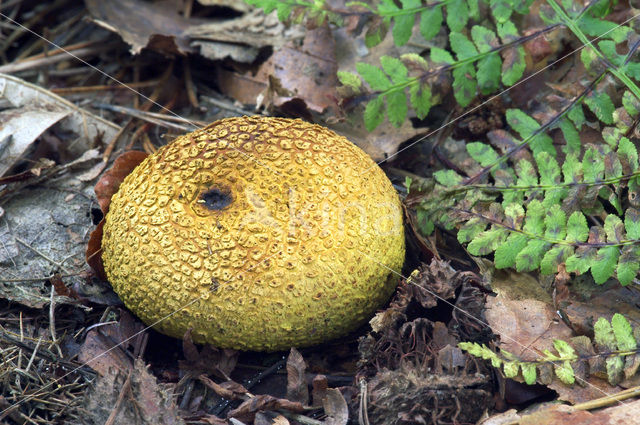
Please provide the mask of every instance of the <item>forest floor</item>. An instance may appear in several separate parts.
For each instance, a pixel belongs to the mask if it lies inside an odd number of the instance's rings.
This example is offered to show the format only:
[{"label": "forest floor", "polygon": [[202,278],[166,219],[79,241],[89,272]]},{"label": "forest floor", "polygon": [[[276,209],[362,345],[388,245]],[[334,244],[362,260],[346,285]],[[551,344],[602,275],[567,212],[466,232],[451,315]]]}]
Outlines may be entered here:
[{"label": "forest floor", "polygon": [[[446,21],[424,24],[440,3],[401,23],[399,7],[413,2],[371,2],[372,9],[335,0],[320,3],[327,15],[305,16],[305,2],[249,2],[298,5],[278,12],[294,19],[283,23],[277,16],[239,1],[58,0],[47,2],[16,0],[0,3],[0,378],[0,424],[13,424],[357,424],[633,423],[640,417],[637,346],[640,331],[639,252],[637,118],[633,116],[634,101],[603,74],[635,76],[633,67],[600,58],[605,70],[596,78],[569,27],[541,20],[544,1],[528,2],[515,20],[521,36],[503,51],[491,30],[484,52],[477,27],[499,16],[497,2],[483,2],[474,17],[466,1],[447,2]],[[100,270],[100,226],[108,200],[95,184],[115,187],[146,156],[173,139],[222,118],[246,115],[297,117],[331,128],[363,149],[386,173],[403,202],[407,254],[396,291],[370,322],[349,335],[318,346],[273,353],[245,352],[194,344],[188,332],[182,339],[168,337],[143,324],[123,305]],[[613,5],[602,31],[632,28],[613,41],[613,51],[632,59],[637,45],[633,4]],[[504,181],[526,191],[520,210],[498,207],[511,195],[485,195]],[[501,57],[495,78],[489,74],[490,62],[464,69],[464,48],[473,50],[480,59]],[[591,183],[569,179],[572,149],[578,152],[581,179],[603,168]],[[550,185],[567,193],[555,204],[544,194]],[[386,5],[394,19],[379,20],[374,5]],[[511,233],[524,235],[519,252],[505,252],[514,246]],[[454,14],[467,13],[458,40]],[[584,101],[584,112],[573,114],[562,109]],[[461,185],[472,187],[475,198],[458,196]],[[145,152],[129,156],[108,173],[117,158],[129,151]],[[612,134],[627,141],[610,149]],[[588,6],[565,1],[567,11]],[[465,31],[467,21],[479,24]]]}]

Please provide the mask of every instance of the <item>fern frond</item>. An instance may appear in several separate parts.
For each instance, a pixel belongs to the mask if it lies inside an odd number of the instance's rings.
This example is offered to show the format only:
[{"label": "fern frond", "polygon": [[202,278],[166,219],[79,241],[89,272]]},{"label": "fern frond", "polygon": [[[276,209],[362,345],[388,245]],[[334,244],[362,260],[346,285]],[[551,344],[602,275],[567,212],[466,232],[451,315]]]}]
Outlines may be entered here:
[{"label": "fern frond", "polygon": [[342,25],[343,21],[342,16],[338,13],[328,8],[324,0],[243,0],[248,4],[263,9],[264,13],[268,14],[275,10],[280,21],[285,22],[292,18],[292,22],[299,23],[306,20],[314,26],[319,26],[323,24],[327,21],[337,25]]},{"label": "fern frond", "polygon": [[[577,146],[568,150],[561,167],[555,157],[556,151],[548,135],[540,131],[540,124],[520,110],[508,110],[506,116],[511,128],[523,138],[511,138],[511,146],[521,146],[527,142],[533,153],[533,158],[524,154],[510,164],[501,160],[503,156],[489,145],[478,142],[468,143],[466,147],[470,158],[489,170],[494,183],[472,184],[450,169],[433,174],[437,183],[430,199],[424,200],[420,207],[431,220],[448,228],[458,227],[458,241],[466,245],[472,255],[493,255],[496,268],[514,267],[519,271],[539,271],[543,274],[555,274],[560,265],[565,265],[567,271],[582,274],[590,271],[595,281],[600,284],[615,276],[624,285],[631,283],[640,269],[640,241],[638,229],[638,209],[620,201],[628,188],[636,187],[640,176],[640,165],[636,146],[616,129],[608,128],[607,144],[587,144],[581,157],[575,152]],[[575,130],[572,122],[564,119],[559,127],[568,132]],[[449,210],[449,215],[441,213],[443,208]]]},{"label": "fern frond", "polygon": [[[462,342],[458,344],[459,348],[476,357],[491,361],[492,367],[501,369],[506,377],[513,378],[520,374],[527,384],[532,385],[539,380],[546,384],[550,383],[544,376],[550,365],[556,377],[565,384],[571,385],[576,381],[576,370],[589,371],[593,373],[601,372],[597,368],[597,364],[591,360],[599,357],[604,358],[605,371],[610,385],[616,385],[623,379],[629,379],[637,373],[640,363],[637,341],[631,326],[625,317],[617,313],[612,318],[610,322],[604,318],[599,318],[594,326],[594,345],[586,335],[573,338],[569,342],[562,340],[554,340],[553,345],[555,352],[548,350],[543,350],[542,356],[534,361],[522,361],[508,351],[501,349],[499,355],[484,344],[468,342]],[[585,374],[581,379],[587,379]]]}]

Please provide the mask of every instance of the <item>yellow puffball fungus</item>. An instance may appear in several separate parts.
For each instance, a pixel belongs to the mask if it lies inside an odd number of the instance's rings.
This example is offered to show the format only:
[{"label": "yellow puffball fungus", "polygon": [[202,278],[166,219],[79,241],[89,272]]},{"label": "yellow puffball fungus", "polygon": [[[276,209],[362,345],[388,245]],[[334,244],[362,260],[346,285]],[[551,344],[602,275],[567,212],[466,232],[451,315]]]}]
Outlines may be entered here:
[{"label": "yellow puffball fungus", "polygon": [[145,322],[165,334],[180,338],[191,328],[194,341],[228,348],[271,351],[315,344],[349,333],[365,322],[390,297],[398,280],[392,271],[402,267],[405,251],[401,206],[396,192],[381,169],[358,147],[328,129],[299,120],[258,117],[241,117],[220,120],[198,131],[179,137],[147,158],[125,179],[112,199],[103,232],[103,262],[108,279],[126,306]]}]

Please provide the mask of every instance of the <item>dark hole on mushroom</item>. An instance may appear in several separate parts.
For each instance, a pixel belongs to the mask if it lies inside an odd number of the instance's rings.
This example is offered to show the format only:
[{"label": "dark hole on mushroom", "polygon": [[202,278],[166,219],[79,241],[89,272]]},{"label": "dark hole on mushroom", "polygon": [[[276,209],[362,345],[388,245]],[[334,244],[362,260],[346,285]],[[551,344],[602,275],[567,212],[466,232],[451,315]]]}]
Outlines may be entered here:
[{"label": "dark hole on mushroom", "polygon": [[96,225],[103,219],[104,215],[100,208],[94,207],[92,207],[90,211],[91,218],[94,225]]},{"label": "dark hole on mushroom", "polygon": [[234,200],[230,192],[221,190],[217,188],[211,189],[201,194],[200,199],[203,205],[210,210],[220,210],[224,208],[230,204]]}]

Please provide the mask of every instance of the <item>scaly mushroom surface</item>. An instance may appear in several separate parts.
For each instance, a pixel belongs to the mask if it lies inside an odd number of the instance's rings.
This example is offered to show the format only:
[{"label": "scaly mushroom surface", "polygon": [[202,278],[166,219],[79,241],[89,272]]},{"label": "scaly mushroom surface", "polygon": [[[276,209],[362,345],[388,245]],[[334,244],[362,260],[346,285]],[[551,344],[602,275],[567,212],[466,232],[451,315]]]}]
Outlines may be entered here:
[{"label": "scaly mushroom surface", "polygon": [[391,270],[400,270],[404,260],[405,248],[401,206],[396,192],[381,169],[358,147],[328,129],[298,120],[258,117],[242,117],[219,120],[205,128],[180,137],[145,159],[123,182],[112,200],[106,219],[102,245],[105,270],[111,284],[128,308],[144,321],[161,332],[179,338],[191,328],[194,341],[229,348],[270,351],[316,344],[345,334],[363,324],[389,298],[398,280]]}]

